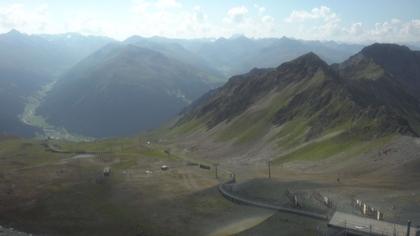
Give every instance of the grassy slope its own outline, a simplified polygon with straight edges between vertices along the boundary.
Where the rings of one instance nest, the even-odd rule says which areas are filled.
[[[315,85],[324,78],[322,73],[318,73],[312,78],[310,83],[298,83],[290,85],[280,91],[273,91],[260,100],[259,102],[264,105],[254,108],[255,110],[246,113],[233,120],[221,133],[217,134],[216,139],[218,141],[225,141],[235,139],[237,144],[246,144],[264,136],[273,128],[272,121],[273,117],[278,110],[286,106],[290,101],[291,96],[301,90]],[[293,121],[292,127],[295,123]]]
[[[339,83],[329,83],[328,78],[322,70],[318,70],[310,79],[288,84],[287,87],[268,92],[244,112],[230,120],[226,120],[218,125],[218,129],[209,136],[205,124],[211,119],[208,115],[200,118],[195,118],[172,129],[177,135],[200,133],[204,136],[208,136],[216,142],[231,142],[237,146],[245,148],[251,147],[256,142],[268,142],[275,148],[281,150],[272,157],[277,158],[282,162],[296,160],[316,160],[334,156],[340,153],[348,152],[348,156],[355,156],[368,149],[376,147],[378,143],[384,142],[393,136],[394,131],[386,129],[388,125],[387,116],[369,107],[360,107],[355,110],[355,103],[345,92],[340,90]],[[384,73],[373,64],[368,64],[361,73],[370,77],[377,77]],[[277,112],[285,110],[285,121],[278,125],[274,124]],[[293,103],[295,98],[298,103]],[[304,95],[298,99],[299,95]],[[365,112],[370,112],[366,116]]]
[[[0,140],[0,198],[4,204],[0,206],[0,222],[28,232],[67,235],[132,235],[143,233],[150,235],[196,235],[212,228],[200,226],[199,222],[206,222],[220,214],[226,214],[235,206],[221,197],[213,187],[217,182],[212,171],[204,170],[197,167],[187,167],[179,156],[165,154],[163,147],[153,143],[149,145],[145,144],[146,139],[136,138],[77,143],[54,141],[62,150],[72,152],[101,152],[97,158],[70,159],[75,154],[67,153],[55,153],[47,151],[40,140],[6,139]],[[112,174],[110,178],[101,177],[104,166],[111,166]],[[170,170],[166,172],[159,171],[162,164],[170,165]],[[145,170],[152,170],[152,175],[145,174]],[[191,224],[197,225],[197,227],[185,227]],[[99,177],[100,183],[96,183]]]
[[[351,121],[344,121],[331,128],[326,130],[321,133],[319,138],[311,141],[306,140],[305,137],[309,128],[310,119],[300,118],[299,117],[287,122],[280,127],[278,132],[271,136],[269,140],[274,146],[279,148],[288,154],[275,156],[277,163],[295,160],[318,160],[334,156],[341,153],[346,153],[347,156],[356,156],[361,153],[389,141],[392,135],[388,135],[378,139],[371,140],[365,139],[357,135],[353,135],[343,132],[351,130],[352,126]],[[266,114],[275,109],[272,108],[283,101],[280,99],[274,99],[268,108],[246,115],[241,116],[237,119],[235,119],[213,137],[218,142],[222,142],[234,140],[236,145],[246,145],[261,139],[270,133],[270,129],[274,128]],[[197,132],[196,128],[202,131],[204,127],[199,121],[195,120],[192,122],[188,122],[175,128],[178,135],[186,134],[190,132]],[[360,120],[359,125],[373,128],[377,125],[374,121],[364,120]]]
[[[294,149],[290,152],[286,154],[277,156],[274,160],[274,163],[278,164],[289,161],[294,160],[302,160],[315,161],[331,157],[342,154],[346,157],[351,157],[356,156],[360,154],[373,148],[378,147],[390,141],[393,135],[389,135],[378,139],[368,141],[353,137],[348,137],[348,138],[340,136],[334,136],[330,138],[324,139],[299,146],[300,148]]]

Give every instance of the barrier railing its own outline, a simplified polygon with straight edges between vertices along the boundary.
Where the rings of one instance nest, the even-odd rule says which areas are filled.
[[[326,215],[316,213],[303,210],[285,207],[267,203],[259,202],[241,197],[229,192],[226,188],[226,186],[232,185],[236,182],[235,179],[231,179],[226,182],[222,183],[218,186],[219,191],[225,198],[244,204],[262,208],[268,209],[285,212],[295,214],[322,220],[328,220],[328,216]]]

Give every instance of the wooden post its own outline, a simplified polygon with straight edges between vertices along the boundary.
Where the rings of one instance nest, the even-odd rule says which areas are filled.
[[[407,229],[406,236],[410,236],[411,223],[410,219],[407,224]]]
[[[214,163],[215,169],[215,176],[217,180],[218,178],[218,165],[220,165],[216,163],[215,165]]]
[[[268,178],[271,179],[271,160],[269,160],[268,163]]]
[[[344,230],[344,235],[347,236],[347,220],[345,220],[344,224],[345,232]]]

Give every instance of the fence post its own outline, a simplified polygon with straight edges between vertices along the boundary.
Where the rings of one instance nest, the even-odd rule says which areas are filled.
[[[363,215],[366,215],[367,211],[367,206],[364,202],[363,204]]]
[[[344,231],[344,235],[347,236],[347,220],[345,220],[344,225],[345,230]]]
[[[397,232],[396,231],[396,225],[394,224],[393,236],[396,236]]]
[[[410,236],[410,234],[411,222],[412,221],[408,220],[407,227],[407,231],[406,236]]]

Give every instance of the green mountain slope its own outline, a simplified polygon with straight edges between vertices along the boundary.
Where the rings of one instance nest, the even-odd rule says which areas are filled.
[[[208,94],[190,107],[183,116],[171,129],[170,134],[188,136],[203,137],[217,143],[230,143],[234,146],[250,149],[263,146],[272,148],[280,159],[294,158],[309,153],[314,154],[310,156],[326,157],[361,144],[397,134],[415,136],[420,135],[420,100],[406,87],[404,75],[390,69],[385,62],[380,63],[366,51],[375,50],[378,45],[372,45],[343,63],[330,66],[313,53],[306,54],[292,61],[285,63],[274,69],[255,69],[246,74],[232,77],[226,85]],[[396,45],[380,45],[383,50],[391,50]],[[417,85],[413,81],[412,86],[417,89]],[[418,82],[419,77],[411,78]],[[417,71],[416,66],[412,66],[413,70]],[[326,149],[324,152],[315,152]],[[414,55],[418,52],[411,51]]]
[[[133,45],[117,44],[110,44],[88,57],[66,73],[47,97],[39,109],[40,114],[46,117],[48,121],[57,126],[61,126],[78,133],[96,137],[134,134],[140,131],[156,127],[176,114],[193,100],[205,93],[215,85],[208,74],[196,68],[167,57],[160,53],[152,50],[138,47]]]

